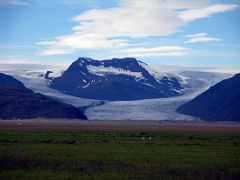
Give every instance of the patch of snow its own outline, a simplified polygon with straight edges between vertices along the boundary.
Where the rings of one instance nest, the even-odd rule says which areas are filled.
[[[92,83],[87,83],[87,84],[82,87],[82,88],[86,88],[90,86],[91,84]]]
[[[163,78],[161,77],[168,76],[168,73],[164,72],[165,71],[159,72],[161,71],[156,71],[155,69],[148,65],[140,61],[138,61],[138,64],[142,67],[147,71],[148,71],[150,75],[154,77],[157,82],[158,82]]]
[[[156,87],[148,83],[143,82],[139,81],[139,82],[143,84],[151,87],[156,88]]]
[[[144,79],[144,77],[143,77],[141,72],[134,72],[120,68],[115,68],[111,66],[109,67],[102,66],[104,65],[98,66],[88,65],[87,68],[90,73],[95,74],[99,76],[103,76],[107,74],[121,74],[131,76],[142,79]]]
[[[80,58],[80,63],[79,64],[81,67],[82,63],[84,63],[86,61],[91,62],[93,60],[90,58]]]
[[[86,74],[82,72],[79,73],[81,73],[86,76]]]

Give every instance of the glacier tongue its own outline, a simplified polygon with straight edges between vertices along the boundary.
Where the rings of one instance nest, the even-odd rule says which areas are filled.
[[[100,106],[93,106],[88,108],[85,112],[86,116],[90,119],[97,120],[148,120],[171,121],[199,121],[200,119],[196,117],[181,114],[175,111],[176,109],[188,101],[205,91],[211,86],[224,79],[232,76],[231,74],[213,73],[195,72],[179,72],[179,76],[183,79],[189,80],[188,83],[193,83],[185,88],[189,88],[184,95],[176,97],[165,98],[153,99],[149,99],[130,101],[117,101],[107,102]],[[195,78],[194,76],[196,82],[190,82],[193,81],[191,78],[194,74],[195,73]],[[201,86],[199,86],[199,82],[202,82]],[[186,76],[189,75],[190,77]]]

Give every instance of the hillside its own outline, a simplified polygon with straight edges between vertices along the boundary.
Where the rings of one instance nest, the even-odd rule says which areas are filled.
[[[240,121],[240,74],[238,74],[233,77],[229,79],[224,80],[215,85],[189,102],[180,107],[177,111],[184,114],[195,116],[199,117],[204,120],[215,121],[219,120],[224,121]]]
[[[65,118],[74,119],[72,118],[81,119],[86,119],[86,116],[80,111],[76,108],[74,106],[62,103],[51,98],[40,94],[35,93],[24,86],[21,82],[10,76],[0,73],[0,119],[18,119],[43,118]]]

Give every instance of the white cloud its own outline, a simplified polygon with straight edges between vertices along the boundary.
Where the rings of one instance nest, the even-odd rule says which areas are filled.
[[[130,0],[132,1],[127,0],[123,0],[119,3],[123,6],[130,6],[134,7],[139,6],[145,7],[148,6],[161,6],[168,9],[178,10],[195,8],[199,8],[207,6],[209,4],[208,0],[190,0],[192,1],[186,0],[151,0],[151,3],[149,3],[149,0]]]
[[[185,35],[185,37],[193,38],[198,37],[208,36],[207,35],[207,33],[196,33],[198,34]]]
[[[126,49],[119,51],[122,53],[127,54],[127,56],[141,57],[146,56],[180,56],[184,55],[188,53],[189,49],[184,47],[178,46],[157,46],[159,47],[147,48],[134,48]]]
[[[197,38],[193,38],[188,41],[184,42],[186,43],[190,43],[205,42],[218,42],[222,40],[219,38],[205,37],[195,37]]]
[[[161,36],[168,36],[176,32],[189,21],[192,21],[201,18],[208,17],[213,14],[227,11],[235,9],[238,5],[229,4],[219,5],[209,5],[207,0],[200,1],[196,0],[189,1],[187,0],[152,0],[150,4],[148,0],[121,0],[118,7],[103,9],[92,9],[82,13],[72,19],[79,24],[72,28],[72,33],[37,43],[39,45],[45,46],[46,49],[40,55],[51,55],[72,53],[77,50],[88,49],[106,49],[113,50],[115,49],[139,45],[134,43],[133,44],[135,37],[144,41],[146,37]]]
[[[104,36],[99,35],[95,34],[74,33],[69,35],[63,36],[57,38],[53,41],[41,41],[36,43],[36,44],[50,47],[39,54],[43,56],[62,54],[69,54],[73,52],[74,50],[79,49],[98,49],[117,48],[126,47],[134,45],[129,43],[128,40],[124,39],[109,39]]]
[[[44,56],[55,55],[59,55],[70,54],[74,51],[71,49],[65,49],[61,48],[63,49],[59,48],[51,48],[49,49],[48,49],[40,53],[39,54],[39,55]]]
[[[218,42],[222,40],[219,38],[209,37],[208,38],[207,33],[200,33],[196,34],[188,35],[184,36],[187,37],[191,38],[183,43],[191,43],[206,42]]]
[[[164,8],[160,6],[136,7],[129,7],[126,6],[122,7],[107,9],[97,9],[88,11],[74,18],[74,20],[79,22],[79,26],[74,27],[74,31],[80,31],[84,33],[91,33],[104,35],[109,37],[120,36],[136,37],[157,36],[166,36],[171,34],[177,30],[182,24],[174,11]]]
[[[233,10],[239,7],[238,5],[234,4],[215,4],[217,5],[213,5],[198,9],[192,9],[181,12],[180,12],[179,16],[182,20],[186,22],[193,21],[197,19],[210,17],[212,15],[218,13],[220,13]]]

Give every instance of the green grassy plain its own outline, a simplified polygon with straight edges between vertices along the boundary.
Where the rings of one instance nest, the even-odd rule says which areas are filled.
[[[169,132],[162,133],[154,132],[114,132],[112,133],[106,132],[35,132],[2,131],[0,134],[0,180],[9,179],[60,179],[100,179],[104,180],[111,179],[180,179],[240,179],[240,134],[199,133]]]

